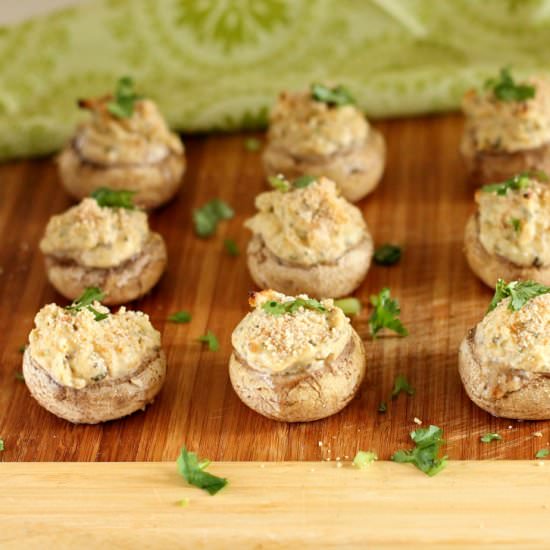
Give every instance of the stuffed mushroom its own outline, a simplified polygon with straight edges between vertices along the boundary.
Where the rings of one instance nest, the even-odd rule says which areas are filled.
[[[370,266],[373,250],[372,238],[360,211],[341,196],[334,182],[326,178],[303,177],[291,183],[279,176],[275,181],[278,189],[260,194],[256,199],[258,213],[244,224],[254,233],[247,249],[247,261],[252,278],[261,289],[271,288],[290,295],[302,293],[317,297],[341,297],[349,294],[361,284]]]
[[[23,375],[29,391],[39,404],[55,415],[71,422],[93,424],[122,417],[144,408],[151,403],[162,387],[165,378],[166,364],[159,333],[151,324],[147,315],[137,311],[128,311],[123,307],[115,314],[96,300],[102,296],[98,289],[88,289],[81,298],[65,309],[55,304],[46,305],[36,314],[34,327],[29,336],[29,343],[23,356]]]
[[[486,183],[505,180],[520,172],[540,170],[550,173],[550,81],[543,78],[533,78],[521,83],[516,82],[508,70],[503,68],[499,77],[488,81],[483,91],[471,90],[466,93],[463,100],[463,110],[466,116],[466,123],[461,145],[461,150],[473,179],[480,183]]]
[[[319,301],[301,295],[295,298],[270,290],[252,294],[249,302],[253,310],[245,316],[233,332],[232,338],[233,350],[229,366],[230,379],[237,394],[244,403],[257,412],[271,419],[289,422],[301,422],[317,420],[335,414],[345,407],[355,395],[363,379],[366,368],[365,350],[361,340],[342,311],[330,299]]]
[[[385,143],[381,134],[371,127],[347,91],[341,86],[332,89],[316,83],[308,92],[283,92],[271,113],[267,146],[262,157],[267,175],[281,174],[291,179],[304,175],[326,176],[336,182],[345,198],[352,202],[359,200],[375,189],[382,176],[385,162]]]
[[[493,288],[500,277],[507,280],[524,279],[533,279],[545,284],[550,284],[550,185],[527,175],[518,175],[507,181],[497,184],[486,185],[476,192],[475,197],[478,207],[477,212],[470,217],[465,229],[465,251],[468,262],[475,274]]]
[[[116,94],[94,99],[80,101],[79,106],[91,111],[91,119],[79,126],[75,135],[58,157],[61,180],[67,191],[78,200],[88,196],[97,188],[108,187],[116,190],[127,189],[134,191],[136,204],[147,209],[155,208],[169,201],[178,190],[185,168],[184,148],[178,136],[171,132],[154,102],[142,98],[133,92],[131,79],[120,80]]]
[[[485,317],[471,330],[461,344],[459,354],[459,371],[466,391],[474,403],[495,416],[518,419],[540,420],[550,418],[550,287],[531,281],[513,282],[506,284],[501,280],[498,284],[495,296]]]
[[[164,239],[157,233],[150,231],[146,213],[133,207],[130,202],[109,202],[109,198],[120,197],[121,193],[102,189],[94,198],[87,198],[60,215],[53,216],[48,223],[39,247],[45,256],[46,271],[49,280],[59,293],[72,300],[80,296],[87,287],[100,287],[105,293],[104,303],[110,305],[124,303],[138,298],[147,293],[158,281],[166,268],[167,257]],[[107,206],[107,204],[125,204],[125,206]]]

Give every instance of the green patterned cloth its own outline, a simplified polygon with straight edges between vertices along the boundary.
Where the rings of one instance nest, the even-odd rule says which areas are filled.
[[[348,86],[368,115],[374,118],[455,109],[465,88],[478,83],[507,63],[521,75],[550,69],[550,2],[546,0],[100,0],[6,28],[0,28],[0,158],[49,153],[61,147],[82,115],[75,106],[75,99],[111,91],[117,78],[127,73],[135,78],[139,90],[158,101],[173,128],[183,131],[210,131],[264,126],[268,109],[279,90],[305,88],[312,80],[328,80]]]

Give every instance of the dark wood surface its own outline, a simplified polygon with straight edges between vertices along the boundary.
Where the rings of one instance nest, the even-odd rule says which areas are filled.
[[[377,192],[360,203],[376,243],[393,242],[405,246],[402,263],[389,268],[374,266],[356,294],[366,303],[369,295],[387,285],[401,302],[403,321],[411,332],[407,338],[386,337],[373,342],[368,338],[367,309],[353,322],[366,343],[369,373],[356,399],[342,413],[315,423],[290,425],[267,420],[244,406],[233,391],[227,374],[231,331],[248,309],[247,292],[254,288],[247,271],[244,254],[234,259],[224,252],[223,238],[234,238],[243,252],[250,235],[241,223],[254,212],[254,196],[265,188],[259,152],[245,151],[245,135],[185,138],[189,165],[178,199],[151,216],[151,226],[163,234],[168,244],[169,262],[167,273],[149,296],[129,306],[147,312],[162,335],[168,361],[167,382],[156,402],[144,412],[98,426],[76,426],[59,419],[38,406],[16,374],[21,368],[20,346],[26,342],[36,311],[49,302],[67,303],[46,282],[42,257],[37,246],[48,218],[72,204],[59,184],[52,159],[8,163],[0,166],[0,436],[5,442],[4,461],[91,461],[172,460],[183,443],[212,460],[312,460],[351,456],[359,449],[374,449],[385,460],[397,449],[409,446],[408,432],[415,427],[414,418],[443,427],[448,444],[447,453],[452,459],[533,458],[535,452],[549,443],[547,422],[517,422],[493,418],[471,403],[462,389],[457,370],[457,348],[467,329],[481,318],[493,293],[469,272],[462,250],[463,226],[473,207],[473,188],[467,179],[457,150],[462,122],[456,115],[383,122],[376,124],[388,140],[387,172]],[[216,196],[235,206],[235,219],[221,224],[216,237],[201,241],[192,231],[191,210]],[[402,396],[390,403],[387,414],[377,413],[378,402],[388,397],[396,374],[404,373],[416,390],[415,397]],[[221,351],[209,352],[196,339],[210,328],[220,339]],[[194,319],[187,326],[165,323],[166,316],[182,308],[191,311]],[[478,437],[488,431],[502,433],[502,441],[483,445]],[[532,436],[541,430],[543,438]]]

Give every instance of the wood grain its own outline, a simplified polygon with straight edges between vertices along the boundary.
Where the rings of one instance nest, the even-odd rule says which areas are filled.
[[[435,478],[429,478],[410,466],[376,462],[364,471],[347,466],[339,468],[327,463],[218,463],[211,466],[211,471],[229,478],[229,485],[214,497],[187,485],[176,471],[174,463],[104,463],[86,464],[64,463],[4,464],[0,466],[3,494],[0,504],[0,545],[3,549],[64,548],[354,548],[481,548],[516,549],[547,548],[550,535],[550,465],[539,467],[536,463],[520,461],[451,462],[447,469]],[[183,498],[189,500],[186,508],[180,505]]]
[[[473,188],[465,176],[458,150],[461,120],[454,115],[377,123],[388,142],[388,168],[378,191],[360,204],[377,243],[394,242],[406,247],[401,264],[388,268],[374,266],[357,294],[366,304],[369,295],[387,285],[402,303],[402,319],[412,334],[406,338],[386,337],[374,342],[368,340],[367,309],[353,322],[367,343],[368,375],[357,397],[342,413],[316,423],[291,425],[269,421],[243,406],[231,388],[227,371],[231,331],[248,309],[247,294],[253,287],[242,255],[236,259],[224,253],[223,239],[232,237],[243,251],[250,236],[241,223],[254,212],[254,196],[265,188],[259,153],[245,151],[243,135],[186,138],[190,167],[177,200],[152,216],[151,225],[165,236],[168,244],[169,269],[154,292],[131,306],[147,312],[161,332],[168,359],[168,380],[156,403],[143,413],[99,426],[73,426],[41,409],[31,398],[24,384],[14,378],[22,360],[17,348],[26,342],[36,311],[50,301],[66,302],[48,285],[38,244],[48,218],[72,204],[58,184],[56,171],[50,159],[9,163],[0,167],[0,407],[0,435],[6,443],[3,461],[142,461],[174,459],[182,443],[214,460],[316,460],[352,456],[359,448],[376,450],[383,459],[407,445],[414,418],[443,427],[448,444],[447,454],[453,459],[532,458],[537,450],[549,444],[549,432],[546,422],[517,422],[493,418],[471,403],[462,389],[457,370],[457,348],[467,329],[481,318],[493,293],[469,272],[462,250],[463,227],[473,206]],[[200,240],[192,232],[191,211],[213,197],[220,197],[236,207],[236,218],[220,225],[216,238]],[[415,397],[401,396],[391,403],[386,414],[376,413],[379,402],[388,396],[396,374],[404,373],[416,389]],[[222,346],[218,353],[210,352],[195,340],[209,329],[216,333]],[[165,323],[167,315],[181,309],[191,310],[194,319],[188,326]],[[483,445],[478,437],[488,431],[502,433],[502,441]],[[541,430],[543,438],[532,436]]]

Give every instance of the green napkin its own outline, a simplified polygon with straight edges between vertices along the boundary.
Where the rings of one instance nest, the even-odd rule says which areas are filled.
[[[140,91],[158,101],[172,127],[184,132],[230,130],[265,126],[267,111],[279,90],[304,88],[317,79],[347,85],[370,117],[395,116],[456,109],[465,88],[478,84],[503,65],[511,65],[518,76],[550,69],[547,46],[550,42],[550,1],[538,0],[100,0],[31,20],[8,28],[0,28],[0,158],[49,153],[59,148],[73,131],[77,121],[86,115],[76,109],[75,99],[113,91],[116,80],[123,75],[132,75]]]

